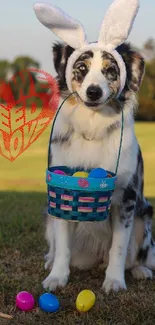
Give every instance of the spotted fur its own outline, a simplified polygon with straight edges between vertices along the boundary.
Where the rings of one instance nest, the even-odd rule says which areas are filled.
[[[113,81],[118,79],[120,74],[120,71],[118,65],[116,61],[111,54],[107,53],[108,52],[103,51],[102,56],[102,70],[101,70],[103,74],[104,75],[108,76],[106,77]]]
[[[103,287],[106,292],[112,290],[116,291],[126,288],[124,270],[129,268],[136,279],[152,277],[152,272],[155,268],[155,247],[152,237],[152,218],[153,210],[150,204],[144,196],[143,190],[144,182],[143,159],[134,131],[134,113],[137,108],[136,94],[140,86],[144,72],[144,62],[141,56],[130,48],[129,44],[123,44],[117,49],[125,62],[127,73],[126,84],[118,99],[117,96],[119,81],[119,69],[114,59],[107,53],[83,53],[74,64],[72,76],[79,96],[71,97],[64,105],[57,118],[51,147],[52,157],[50,165],[67,165],[71,167],[80,167],[84,169],[100,167],[113,171],[115,170],[120,139],[121,119],[121,113],[124,109],[124,130],[121,154],[115,191],[112,198],[111,213],[108,219],[103,222],[91,224],[82,223],[76,224],[58,220],[53,220],[52,216],[48,216],[46,231],[46,237],[50,247],[46,264],[52,270],[43,283],[44,287],[53,290],[59,286],[65,286],[68,280],[71,264],[82,269],[87,269],[102,263],[106,268],[106,274]],[[54,45],[54,61],[58,77],[57,76],[63,99],[69,93],[65,82],[65,71],[68,58],[74,49],[64,45]],[[103,95],[106,86],[110,95],[106,100],[102,99],[97,105],[88,106],[82,98],[90,85],[84,82],[92,80],[87,78],[89,74],[96,78],[96,82],[103,86]],[[78,72],[78,64],[84,64],[88,67],[85,76]],[[112,69],[110,79],[107,74],[107,70],[113,66],[115,74]],[[111,87],[116,81],[117,87]],[[96,62],[93,66],[94,58]]]
[[[93,51],[87,51],[81,54],[75,62],[73,66],[72,77],[72,86],[73,90],[77,92],[79,96],[88,106],[97,105],[102,100],[100,95],[103,95],[102,98],[106,96],[105,100],[110,99],[115,97],[119,89],[120,77],[120,73],[119,68],[116,61],[113,56],[108,53],[104,51],[97,52],[92,50]],[[87,91],[90,87],[94,87],[94,92],[96,86],[98,90],[96,95],[91,98]],[[95,74],[98,74],[98,81],[96,78]],[[94,66],[96,67],[94,70]],[[92,102],[93,99],[93,104]]]
[[[92,51],[88,51],[84,53],[80,55],[80,56],[76,61],[73,66],[73,72],[72,82],[74,82],[74,90],[76,90],[76,81],[79,84],[81,84],[89,70],[91,66],[91,61],[94,55]]]
[[[69,57],[73,52],[74,51],[69,45],[65,46],[59,43],[55,43],[55,44],[53,47],[53,56],[54,66],[57,73],[57,80],[59,84],[59,87],[61,91],[67,91],[67,86],[65,76],[65,71],[67,63],[67,61]]]

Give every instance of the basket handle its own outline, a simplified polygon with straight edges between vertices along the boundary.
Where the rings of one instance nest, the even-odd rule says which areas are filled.
[[[49,168],[50,162],[50,158],[51,150],[50,152],[52,138],[55,124],[56,120],[60,110],[61,110],[61,109],[63,105],[69,97],[70,97],[76,92],[72,92],[74,93],[69,94],[63,101],[59,107],[54,117],[54,119],[52,125],[50,136],[48,150],[48,170]]]
[[[119,164],[121,152],[122,146],[123,137],[124,127],[124,113],[122,108],[122,114],[120,115],[122,115],[121,130],[120,142],[119,147],[118,155],[116,165],[115,174],[117,175]]]
[[[59,107],[55,115],[52,125],[50,136],[48,150],[48,168],[49,170],[50,160],[51,148],[51,144],[54,128],[57,117],[63,105],[67,100],[70,97],[77,92],[72,92],[74,93],[69,94],[63,101]],[[120,142],[118,154],[116,165],[115,174],[117,174],[118,170],[119,163],[120,159],[122,144],[123,137],[124,125],[124,113],[122,109],[122,116],[121,131]]]

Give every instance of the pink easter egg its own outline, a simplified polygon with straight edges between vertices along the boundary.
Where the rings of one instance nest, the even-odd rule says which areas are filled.
[[[82,178],[78,180],[78,185],[83,188],[87,188],[89,185],[89,183],[86,179]]]
[[[20,310],[25,311],[29,311],[33,309],[35,304],[35,301],[33,295],[26,291],[22,291],[18,293],[16,297],[16,308],[17,306]]]
[[[60,170],[54,170],[54,172],[55,174],[66,175],[64,171]]]

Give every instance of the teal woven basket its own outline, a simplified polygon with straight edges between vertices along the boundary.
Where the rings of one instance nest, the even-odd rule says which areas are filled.
[[[62,106],[62,104],[58,110],[54,119],[51,132],[49,144],[48,159],[48,167],[46,173],[46,179],[48,195],[48,213],[52,216],[60,219],[64,219],[68,221],[81,222],[89,222],[102,221],[107,219],[110,210],[111,202],[112,195],[115,189],[116,176],[119,162],[122,142],[123,132],[123,111],[122,114],[122,124],[120,141],[120,145],[118,154],[118,158],[116,164],[116,169],[115,173],[108,171],[109,177],[105,178],[83,178],[70,176],[77,171],[85,171],[89,173],[91,170],[85,170],[77,167],[73,169],[66,166],[57,166],[49,167],[50,163],[50,159],[51,143],[53,132],[54,127],[57,116]],[[60,169],[68,175],[63,175],[54,173],[54,170]]]

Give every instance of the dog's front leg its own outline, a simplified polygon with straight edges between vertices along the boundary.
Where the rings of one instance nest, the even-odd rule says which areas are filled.
[[[112,219],[113,233],[112,244],[109,255],[109,263],[106,271],[106,275],[105,280],[103,284],[103,288],[107,293],[112,290],[116,292],[122,289],[126,289],[125,278],[125,264],[127,253],[128,246],[131,234],[132,227],[133,223],[134,213],[135,201],[134,203],[129,200],[123,203],[122,208],[115,206],[112,209]]]
[[[46,289],[54,290],[58,287],[64,287],[67,283],[70,271],[70,259],[71,255],[70,250],[70,239],[69,224],[67,221],[54,219],[55,244],[55,254],[54,258],[53,267],[49,275],[43,282],[43,287]]]

